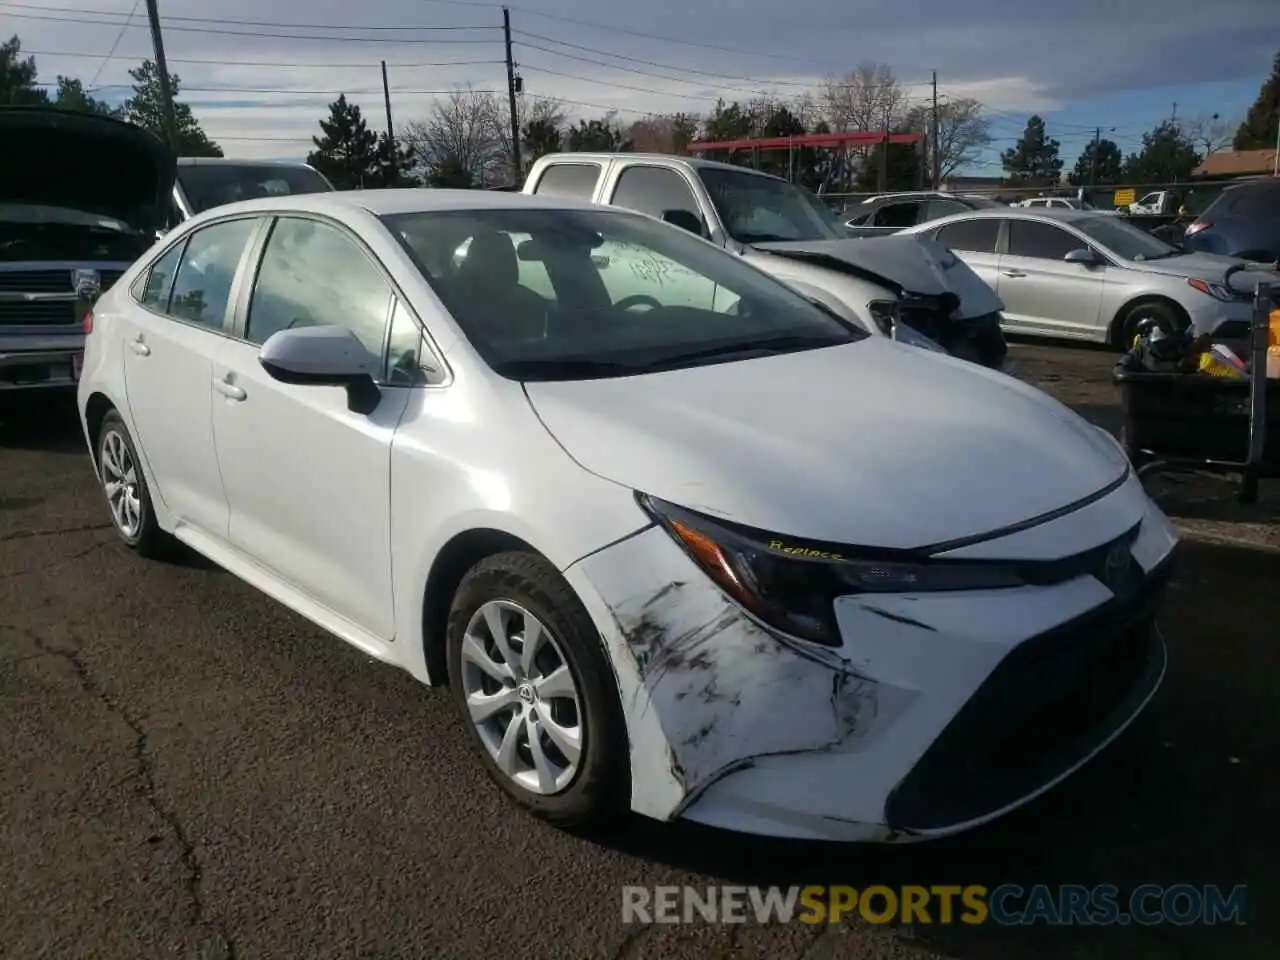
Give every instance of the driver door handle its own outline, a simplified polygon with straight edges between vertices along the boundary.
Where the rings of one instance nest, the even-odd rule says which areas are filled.
[[[146,356],[150,355],[151,351],[150,347],[144,342],[143,334],[139,333],[130,344],[130,347],[134,353],[140,356]]]
[[[1025,272],[1017,270],[1006,270],[1002,271],[1003,275],[1010,278],[1023,278],[1027,276]]]
[[[214,388],[219,392],[230,399],[237,401],[242,401],[246,399],[247,395],[244,389],[243,389],[224,378],[216,378],[213,382]]]

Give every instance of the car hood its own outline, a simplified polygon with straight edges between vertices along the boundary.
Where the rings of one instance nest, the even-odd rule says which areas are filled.
[[[908,549],[989,533],[1075,504],[1122,478],[1129,466],[1116,443],[1046,394],[1016,380],[969,363],[874,337],[843,346],[626,378],[528,383],[524,389],[539,417],[566,452],[591,473],[683,506],[774,533],[874,547]]]
[[[175,158],[161,140],[141,127],[111,118],[44,107],[0,107],[0,141],[7,145],[0,153],[0,202],[71,209],[121,220],[137,228],[151,227],[170,200],[175,176]]]
[[[791,259],[860,277],[887,286],[900,295],[935,296],[951,293],[961,299],[960,315],[964,317],[984,316],[1004,309],[1004,304],[976,272],[945,247],[930,238],[912,235],[889,235],[872,238],[854,238],[824,241],[803,241],[754,244],[751,249],[769,255]]]
[[[1280,281],[1280,273],[1266,265],[1242,260],[1238,258],[1198,252],[1182,254],[1152,261],[1131,261],[1128,266],[1140,271],[1180,277],[1186,277],[1221,283],[1228,269],[1235,266],[1244,266],[1244,270],[1235,273],[1231,279],[1231,285],[1241,291],[1251,291],[1257,282],[1268,282],[1274,284]]]

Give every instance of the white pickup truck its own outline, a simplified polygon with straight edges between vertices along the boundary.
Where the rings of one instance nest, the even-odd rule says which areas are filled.
[[[741,256],[816,301],[873,333],[948,352],[999,370],[1004,364],[1007,348],[1000,326],[1003,304],[987,285],[950,251],[931,240],[904,236],[851,239],[831,211],[809,192],[782,179],[737,166],[684,157],[634,153],[562,153],[540,157],[531,170],[522,192],[624,207],[665,220]],[[602,249],[596,252],[604,280],[616,296],[646,296],[660,287],[664,297],[715,298],[716,291],[682,287],[673,293],[670,284],[687,283],[657,264],[633,262],[627,251]]]

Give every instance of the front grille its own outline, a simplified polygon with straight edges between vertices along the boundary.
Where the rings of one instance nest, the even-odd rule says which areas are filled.
[[[1116,599],[1073,621],[1023,642],[1007,655],[898,786],[885,807],[890,826],[907,832],[936,830],[976,820],[1005,808],[1050,783],[1084,759],[1129,719],[1158,682],[1164,666],[1165,648],[1154,627],[1154,614],[1172,573],[1168,560],[1125,599]]]
[[[0,326],[20,326],[24,325],[47,326],[79,323],[81,319],[78,313],[75,300],[53,300],[49,301],[0,301]]]
[[[73,291],[72,271],[68,269],[47,269],[41,270],[0,271],[0,291],[20,293],[60,293]]]

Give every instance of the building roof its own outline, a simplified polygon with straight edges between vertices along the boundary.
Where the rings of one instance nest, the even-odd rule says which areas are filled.
[[[1263,148],[1259,149],[1238,151],[1221,151],[1209,155],[1200,166],[1193,171],[1193,176],[1208,176],[1262,174],[1271,174],[1274,169],[1276,154],[1275,148]]]

